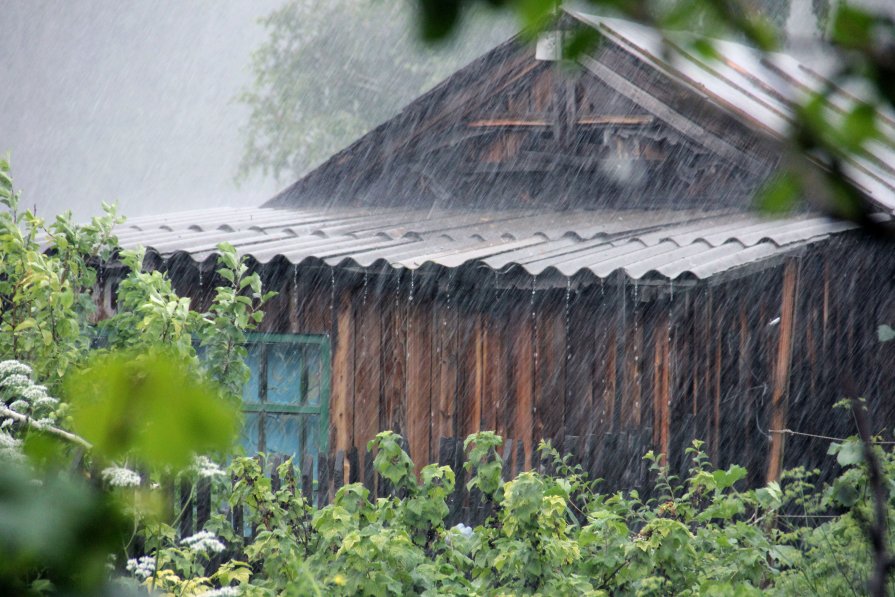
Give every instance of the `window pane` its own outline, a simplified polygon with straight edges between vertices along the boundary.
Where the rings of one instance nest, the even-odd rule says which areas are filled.
[[[266,450],[268,454],[281,454],[300,458],[299,442],[300,438],[299,428],[301,416],[289,414],[277,414],[267,413],[265,423]]]
[[[259,450],[259,431],[260,415],[257,413],[244,413],[244,422],[240,440],[241,444],[248,455],[256,454]]]
[[[248,344],[247,349],[246,365],[250,368],[250,376],[243,389],[243,401],[246,402],[256,403],[260,401],[260,370],[263,348],[261,344]]]
[[[303,348],[305,372],[304,378],[306,384],[302,402],[307,405],[312,406],[320,406],[321,389],[323,377],[323,363],[318,345],[308,345]]]
[[[267,348],[267,362],[268,376],[267,399],[269,403],[292,404],[298,404],[301,393],[301,352],[298,346],[291,343],[270,343]]]

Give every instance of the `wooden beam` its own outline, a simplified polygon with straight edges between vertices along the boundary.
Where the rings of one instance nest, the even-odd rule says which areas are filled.
[[[580,59],[581,64],[589,71],[611,87],[675,129],[682,134],[735,164],[740,164],[751,173],[765,176],[769,173],[765,164],[681,114],[646,91],[620,75],[601,62],[589,56],[585,56]]]
[[[351,448],[353,426],[352,415],[354,411],[354,326],[351,290],[342,284],[334,311],[332,371],[333,380],[330,407],[330,448],[334,450],[346,450]]]
[[[508,128],[512,127],[527,128],[545,128],[553,125],[546,118],[527,118],[523,116],[506,115],[505,116],[474,120],[467,123],[468,128]],[[573,122],[578,125],[603,126],[641,126],[649,124],[655,121],[654,117],[647,115],[595,115],[577,118]]]
[[[423,285],[417,282],[416,297],[408,297],[407,332],[407,382],[406,401],[407,423],[407,438],[411,456],[414,461],[417,473],[432,460],[431,445],[432,397],[431,318],[432,302],[423,295]]]
[[[786,429],[786,417],[788,386],[791,363],[798,276],[798,261],[788,260],[784,267],[778,346],[774,370],[771,403],[771,415],[769,427],[771,434],[770,454],[766,478],[768,482],[778,480],[782,469],[784,446],[784,434],[772,432]]]
[[[531,316],[531,308],[527,302],[522,300],[522,304],[515,305],[513,311],[513,319],[507,327],[515,333],[513,345],[512,368],[515,373],[515,428],[514,435],[517,442],[524,442],[525,468],[530,468],[531,464],[532,435],[533,425],[532,416],[534,383],[533,376],[533,330]]]
[[[355,366],[354,389],[355,402],[354,425],[354,443],[359,455],[358,466],[360,470],[364,470],[367,442],[373,438],[379,430],[382,401],[381,369],[382,321],[380,310],[384,298],[377,285],[365,283],[363,290],[355,293]],[[375,287],[372,291],[369,287]]]

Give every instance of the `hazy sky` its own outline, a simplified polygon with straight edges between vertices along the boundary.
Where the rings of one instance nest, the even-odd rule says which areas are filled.
[[[248,205],[261,202],[277,190],[271,181],[253,180],[236,189],[232,179],[243,148],[239,129],[246,120],[245,109],[232,100],[249,78],[250,52],[264,40],[264,31],[256,21],[277,6],[281,0],[216,1],[212,0],[78,0],[70,2],[38,0],[5,0],[0,29],[0,152],[12,154],[13,175],[26,206],[35,205],[44,216],[69,208],[82,218],[99,211],[100,201],[118,201],[123,213],[133,215],[218,205]]]

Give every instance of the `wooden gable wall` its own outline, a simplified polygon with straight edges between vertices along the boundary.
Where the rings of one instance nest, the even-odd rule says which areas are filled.
[[[479,59],[406,108],[400,115],[370,133],[272,200],[268,205],[333,204],[488,209],[540,206],[554,208],[639,208],[748,207],[754,192],[774,170],[780,148],[751,125],[733,117],[670,76],[641,61],[623,47],[606,40],[597,54],[576,65],[535,60],[533,48],[515,39]]]

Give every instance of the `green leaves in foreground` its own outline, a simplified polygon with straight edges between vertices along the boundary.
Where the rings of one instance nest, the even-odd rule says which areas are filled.
[[[195,452],[225,450],[232,445],[239,421],[238,411],[222,398],[217,388],[197,375],[195,369],[166,350],[160,348],[144,352],[128,351],[94,357],[87,367],[66,379],[66,393],[71,403],[73,430],[92,443],[98,455],[111,460],[132,456],[149,467],[185,467]]]

